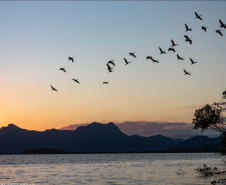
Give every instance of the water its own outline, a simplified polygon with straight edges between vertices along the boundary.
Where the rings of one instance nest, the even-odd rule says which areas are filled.
[[[202,167],[203,163],[209,166],[218,166],[221,170],[225,170],[226,166],[222,161],[223,157],[217,154],[63,154],[49,155],[0,155],[0,184],[7,184],[11,183],[20,184],[51,184],[55,185],[62,184],[82,184],[103,185],[107,184],[122,185],[198,185],[204,185],[208,184],[217,177],[213,177],[206,179],[200,178],[195,174],[194,169],[198,167]],[[178,172],[184,172],[184,174],[178,175]]]

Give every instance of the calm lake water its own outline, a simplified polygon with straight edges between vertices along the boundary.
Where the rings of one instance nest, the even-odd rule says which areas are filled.
[[[223,157],[217,154],[63,154],[56,154],[51,155],[0,155],[0,184],[18,183],[29,184],[51,184],[55,185],[66,184],[82,184],[103,185],[107,184],[128,185],[185,185],[208,185],[214,178],[203,179],[198,177],[193,170],[197,167],[201,167],[204,163],[210,166],[217,166],[222,170],[226,170],[226,166],[222,161]],[[185,175],[178,175],[177,172],[180,172],[183,171]]]

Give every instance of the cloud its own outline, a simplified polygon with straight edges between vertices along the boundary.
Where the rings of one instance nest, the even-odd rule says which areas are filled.
[[[75,125],[71,125],[58,128],[58,130],[75,130],[79,127],[81,126],[85,126],[89,124],[73,124]]]
[[[182,108],[183,109],[198,109],[204,106],[186,106],[184,107],[176,107],[180,109]]]
[[[120,130],[128,135],[137,135],[146,136],[146,137],[154,135],[159,134],[166,136],[175,138],[177,137],[184,138],[199,134],[201,133],[193,130],[193,125],[191,124],[186,123],[182,122],[173,123],[171,122],[153,122],[143,121],[129,122],[130,121],[119,124],[121,123],[118,123],[117,125],[120,129]]]
[[[198,135],[206,135],[210,137],[214,137],[219,136],[219,132],[211,131],[213,130],[208,130],[202,133],[201,132],[200,130],[193,130],[194,125],[190,123],[180,122],[159,122],[139,121],[126,121],[128,122],[119,123],[115,123],[116,126],[123,132],[128,135],[138,135],[147,137],[159,134],[173,138],[187,138]],[[75,125],[71,125],[60,128],[60,130],[74,130],[78,127],[81,126],[85,126],[89,124],[77,124]]]

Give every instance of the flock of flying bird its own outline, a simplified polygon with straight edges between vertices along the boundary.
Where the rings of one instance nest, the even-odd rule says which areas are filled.
[[[108,72],[113,72],[113,69],[115,66],[114,60],[110,60],[112,61],[108,61],[106,65],[107,65],[107,68]],[[176,52],[175,47],[179,44],[175,44],[175,43],[171,38],[171,46],[168,50],[169,53],[171,51],[175,53]],[[192,40],[190,39],[188,35],[184,35],[185,39],[185,42],[189,42],[191,46],[192,43]],[[159,61],[155,59],[154,60],[152,56],[148,56],[147,55],[146,60],[150,59],[154,63],[159,63]],[[226,29],[226,24],[224,24],[219,18],[220,28]],[[202,17],[196,11],[195,14],[196,18],[203,21]],[[189,28],[187,24],[185,24],[185,25],[186,32],[191,31],[193,30],[190,28]],[[222,32],[223,31],[218,29],[214,31],[219,34],[221,36],[223,36]],[[160,48],[159,46],[160,54],[166,54],[166,51],[162,50],[161,46]],[[178,54],[176,55],[178,60],[186,60]],[[135,52],[130,52],[132,53],[127,53],[131,56],[135,58],[136,58]],[[190,75],[192,74],[184,69],[183,68],[184,74],[185,75]],[[125,58],[124,57],[125,65],[127,65],[130,63],[132,63]],[[198,63],[191,58],[190,57],[191,65]],[[207,32],[207,27],[203,26],[200,28],[205,32]],[[68,57],[68,61],[70,61],[71,60],[73,64],[74,60],[73,57]],[[75,82],[79,84],[81,83],[77,80],[79,79],[71,79]],[[57,91],[57,89],[51,85],[51,87],[53,91]],[[65,68],[60,68],[59,70],[66,72]],[[108,81],[104,81],[103,84],[109,84],[109,82]]]

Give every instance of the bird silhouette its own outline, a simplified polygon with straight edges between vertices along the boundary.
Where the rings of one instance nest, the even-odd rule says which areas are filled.
[[[184,60],[184,59],[177,54],[178,61],[179,60]]]
[[[192,40],[190,38],[185,41],[188,42],[191,44],[192,44]]]
[[[190,58],[191,64],[192,65],[196,63],[198,62],[194,62],[193,59]]]
[[[199,14],[195,12],[196,18],[201,19],[199,20],[203,20],[201,17],[201,15],[197,15]]]
[[[186,35],[183,36],[186,38],[185,42],[190,42],[188,43],[192,44],[192,40]]]
[[[79,79],[72,79],[73,81],[78,83],[79,84],[81,83],[77,80]]]
[[[149,59],[153,61],[153,63],[159,63],[158,60],[153,59],[151,56],[147,56],[146,59],[147,61]]]
[[[61,68],[58,70],[61,70],[65,72],[66,72],[65,68]]]
[[[202,25],[201,30],[204,30],[206,32],[207,31],[207,27],[203,26]]]
[[[172,46],[171,47],[177,46],[179,44],[175,44],[175,42],[171,39]]]
[[[124,58],[125,64],[126,65],[127,65],[132,62],[128,62],[126,58]]]
[[[172,51],[175,52],[175,49],[173,48],[169,48],[168,51]]]
[[[188,24],[185,24],[186,32],[188,31],[192,31],[193,30],[186,25]]]
[[[183,36],[187,39],[186,40],[190,38],[186,35]]]
[[[221,30],[215,30],[216,32],[217,33],[222,36],[224,35],[222,33]]]
[[[134,53],[135,53],[135,52],[131,53],[129,53],[129,55],[134,57],[135,59],[136,57]]]
[[[226,24],[224,24],[219,18],[220,26],[221,27],[226,29]]]
[[[183,75],[191,75],[189,71],[188,73],[185,69],[183,69],[185,74]]]
[[[165,50],[164,52],[159,46],[160,54],[166,54]]]
[[[103,82],[103,84],[110,84],[108,83],[110,82],[107,81]]]
[[[74,61],[73,57],[68,57],[68,60],[71,60],[73,63]]]
[[[113,61],[115,60],[112,60],[107,63],[109,64],[113,64],[111,65],[115,66],[115,63]]]
[[[51,84],[52,91],[57,91],[56,88],[54,88]]]
[[[111,68],[109,64],[105,64],[107,65],[107,68],[109,72],[113,72],[112,67]]]

